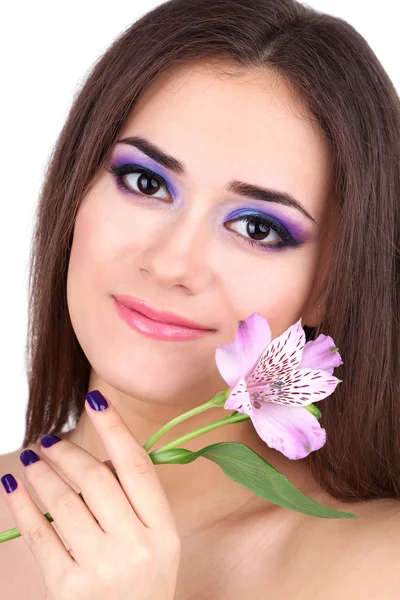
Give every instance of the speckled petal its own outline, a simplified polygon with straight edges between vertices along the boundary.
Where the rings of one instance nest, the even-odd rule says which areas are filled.
[[[280,374],[279,380],[282,385],[272,390],[269,383],[265,386],[260,385],[254,386],[247,385],[250,396],[253,396],[254,392],[258,392],[261,397],[265,397],[268,401],[278,404],[290,406],[306,406],[310,404],[321,400],[332,394],[341,380],[325,371],[308,369],[298,369]]]
[[[259,436],[268,446],[277,450],[290,459],[295,460],[306,457],[311,452],[319,449],[326,443],[326,432],[320,425],[318,421],[306,408],[300,407],[291,407],[281,406],[271,403],[262,403],[260,409],[254,409],[251,418],[253,424]]]
[[[273,340],[266,349],[260,358],[255,369],[246,380],[248,387],[273,380],[283,372],[297,368],[301,360],[303,351],[305,344],[305,333],[301,325],[301,320],[299,320],[278,337]]]
[[[254,313],[239,324],[235,341],[228,344],[218,345],[215,354],[215,359],[219,372],[230,388],[233,388],[241,377],[247,377],[254,367],[262,353],[271,341],[271,331],[267,319],[258,313]]]
[[[228,410],[235,410],[243,414],[252,415],[254,411],[249,396],[244,378],[241,378],[234,388],[232,390],[226,402],[225,403],[224,408]]]

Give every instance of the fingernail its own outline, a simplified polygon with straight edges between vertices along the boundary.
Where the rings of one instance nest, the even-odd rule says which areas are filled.
[[[33,450],[29,449],[27,449],[20,454],[20,459],[22,463],[24,466],[28,466],[40,460],[40,458]]]
[[[1,482],[4,488],[7,493],[10,493],[16,490],[18,486],[18,484],[16,480],[13,475],[9,473],[1,477]]]
[[[100,411],[106,410],[108,407],[107,401],[100,391],[94,390],[86,394],[86,398],[90,406],[93,410]]]
[[[41,439],[41,445],[46,448],[50,447],[59,441],[61,441],[61,438],[57,436],[50,434],[45,434]]]

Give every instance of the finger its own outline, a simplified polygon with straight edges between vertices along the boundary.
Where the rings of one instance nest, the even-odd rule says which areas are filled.
[[[43,504],[51,515],[68,547],[72,549],[77,562],[82,563],[92,554],[94,549],[100,545],[104,539],[104,533],[91,512],[79,495],[67,482],[62,479],[47,462],[39,457],[37,461],[27,466],[22,465],[22,472],[34,489]],[[30,456],[37,454],[28,449]],[[20,454],[26,456],[27,450]]]
[[[115,469],[115,467],[112,462],[113,461],[108,460],[104,461],[103,460],[103,465],[104,464],[112,471],[116,470]]]
[[[63,543],[52,526],[33,501],[21,479],[10,474],[6,474],[8,483],[14,479],[18,487],[10,493],[3,492],[5,496],[7,505],[12,515],[18,529],[38,564],[47,582],[50,577],[60,580],[63,574],[74,567],[75,561],[68,553]],[[7,485],[5,489],[11,489]]]
[[[100,436],[110,458],[115,467],[120,483],[137,515],[145,526],[155,529],[168,527],[175,528],[175,521],[167,497],[159,479],[155,468],[148,454],[135,438],[129,428],[110,402],[109,403],[99,391],[95,390],[86,395],[85,409],[95,428]],[[96,410],[90,406],[89,398],[93,404],[102,410]]]
[[[41,449],[46,459],[61,469],[71,483],[77,486],[84,498],[84,502],[97,522],[103,532],[111,534],[129,528],[130,534],[138,538],[143,530],[143,525],[135,513],[123,489],[109,466],[100,461],[91,454],[79,446],[68,440],[61,439],[56,436],[43,436],[41,440]],[[61,522],[58,526],[64,537],[63,526]],[[68,539],[74,549],[74,542],[71,536]],[[49,446],[48,441],[60,440]]]

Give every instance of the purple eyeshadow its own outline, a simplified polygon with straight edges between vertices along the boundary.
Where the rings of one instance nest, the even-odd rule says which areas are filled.
[[[150,158],[132,149],[131,152],[124,151],[124,153],[120,152],[116,152],[113,154],[110,162],[118,168],[128,164],[135,164],[153,171],[164,179],[173,196],[176,198],[178,194],[176,187],[170,179],[168,172],[158,163]]]
[[[251,205],[241,208],[230,213],[228,217],[224,218],[224,222],[239,218],[245,216],[263,217],[273,223],[274,221],[286,230],[294,240],[300,244],[306,242],[312,237],[312,233],[303,225],[294,219],[282,214],[278,206],[273,203],[259,201],[259,204]],[[161,176],[164,180],[176,202],[182,202],[184,198],[182,194],[170,178],[169,172],[165,169],[157,162],[131,147],[128,150],[124,144],[118,144],[114,150],[109,162],[117,168],[130,164],[134,164],[148,169]]]
[[[250,215],[256,217],[263,217],[267,220],[275,221],[286,229],[291,236],[298,242],[303,242],[307,241],[310,235],[305,227],[298,223],[279,213],[279,209],[278,209],[270,203],[263,202],[264,205],[268,205],[268,212],[259,207],[251,206],[237,210],[229,214],[229,215],[225,220],[227,221]]]

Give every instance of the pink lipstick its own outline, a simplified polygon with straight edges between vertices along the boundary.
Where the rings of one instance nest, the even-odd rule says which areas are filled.
[[[205,336],[216,331],[215,329],[210,329],[200,324],[169,312],[157,310],[147,302],[128,296],[115,296],[115,304],[118,315],[133,329],[140,332],[146,336],[161,340],[178,341],[183,341],[195,339]]]

